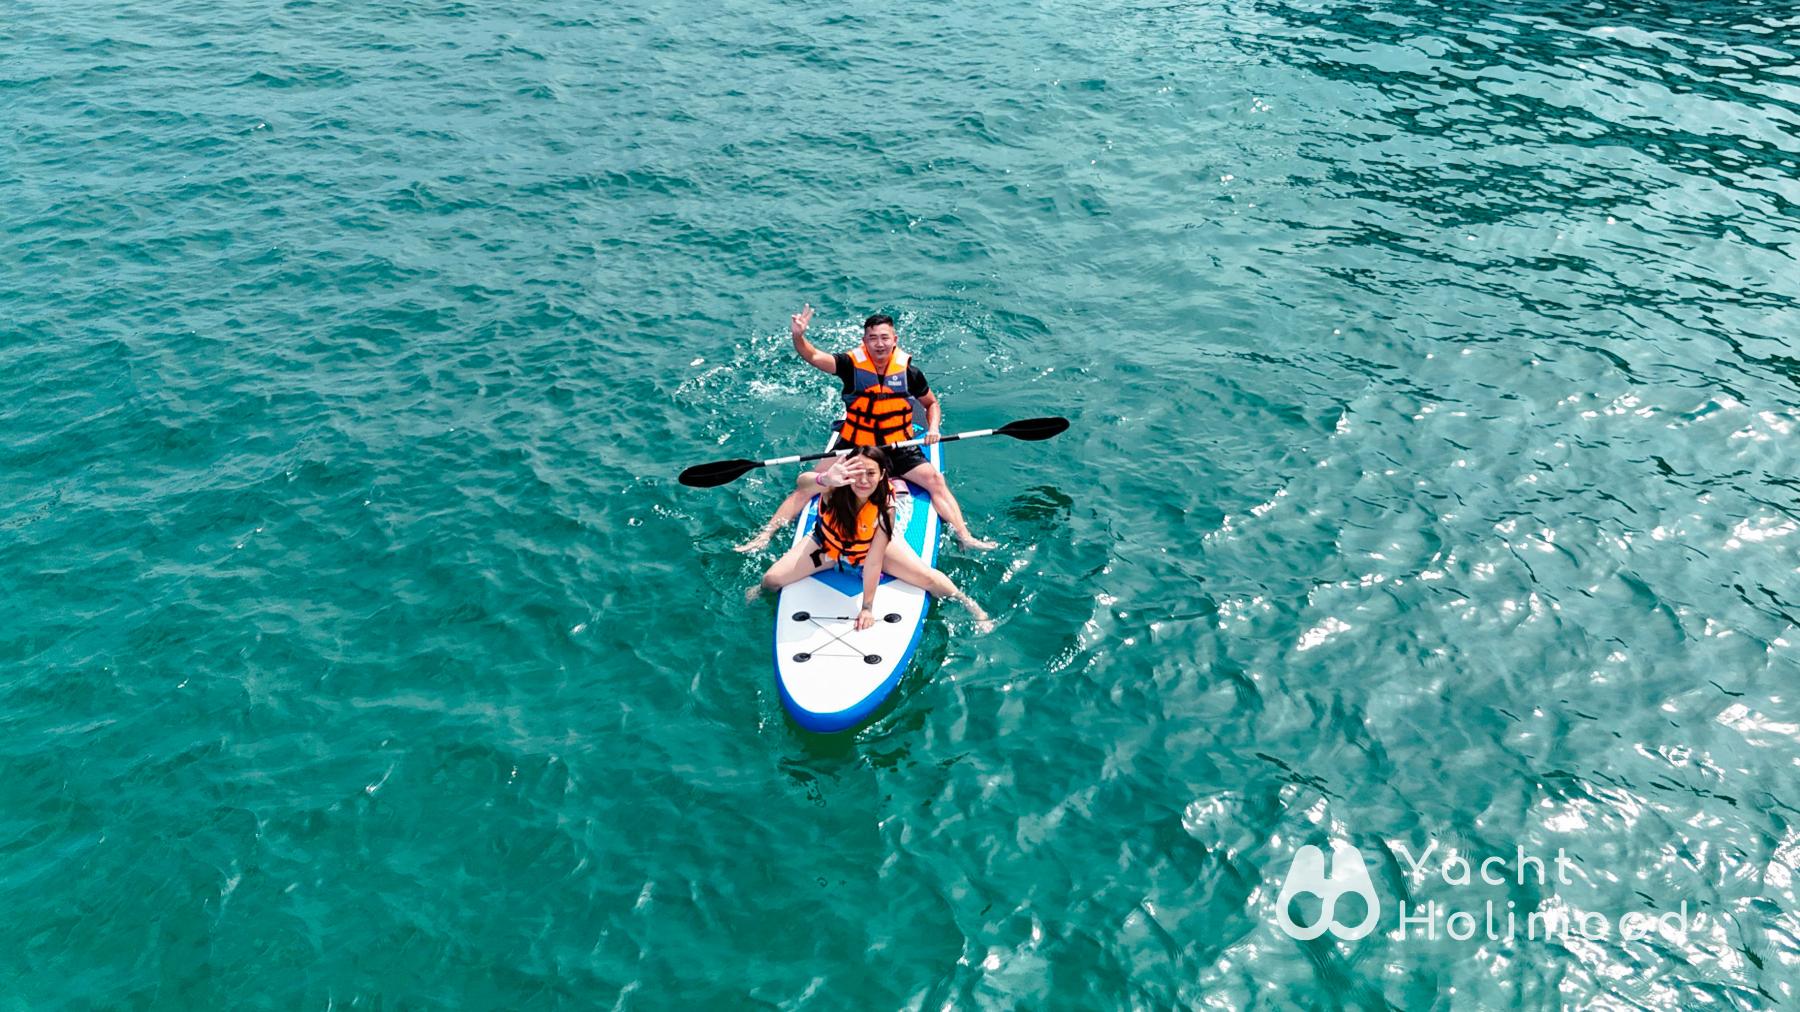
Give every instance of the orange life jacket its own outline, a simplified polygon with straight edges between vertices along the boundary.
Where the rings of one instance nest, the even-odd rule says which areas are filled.
[[[829,557],[850,566],[861,565],[869,551],[881,520],[880,510],[874,502],[864,502],[857,515],[854,532],[840,531],[832,520],[832,515],[821,502],[818,529],[822,546],[813,553],[815,565]]]
[[[896,347],[884,371],[878,371],[860,344],[849,352],[855,369],[849,390],[844,393],[845,417],[839,433],[846,443],[855,446],[884,446],[912,438],[912,428],[918,402],[907,395],[907,367],[911,358]]]

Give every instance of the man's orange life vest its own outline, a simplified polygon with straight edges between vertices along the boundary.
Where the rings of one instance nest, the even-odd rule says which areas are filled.
[[[844,392],[845,418],[839,433],[846,443],[856,446],[884,446],[912,438],[912,428],[918,402],[907,395],[907,367],[911,358],[896,347],[884,371],[877,371],[865,348],[859,345],[849,352],[855,369],[849,391]]]

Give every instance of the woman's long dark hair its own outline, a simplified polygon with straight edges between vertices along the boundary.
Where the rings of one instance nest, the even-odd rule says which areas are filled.
[[[890,485],[889,486],[890,466],[886,453],[875,447],[856,447],[841,460],[846,461],[861,457],[873,461],[879,469],[878,481],[868,500],[878,506],[879,528],[893,539]],[[836,531],[852,533],[856,530],[856,520],[860,507],[855,494],[848,484],[829,489],[821,501],[822,514],[829,517]]]

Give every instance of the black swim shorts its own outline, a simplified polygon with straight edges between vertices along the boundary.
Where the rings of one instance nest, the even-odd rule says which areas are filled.
[[[889,461],[891,474],[896,477],[901,477],[920,465],[929,462],[923,446],[910,446],[906,447],[883,447],[882,449]],[[836,450],[846,445],[841,436],[836,435],[829,449]]]

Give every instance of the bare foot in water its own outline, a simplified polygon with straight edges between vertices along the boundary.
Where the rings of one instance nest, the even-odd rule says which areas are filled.
[[[763,591],[763,588],[760,582],[747,588],[744,594],[744,601],[746,605],[753,603],[760,597]]]
[[[978,538],[968,533],[959,533],[958,538],[962,548],[969,550],[989,550],[998,547],[998,542]]]
[[[991,632],[996,624],[986,612],[965,595],[961,595],[960,602],[968,608],[974,621],[974,628],[977,634],[985,634]]]
[[[759,551],[767,546],[772,539],[773,531],[765,528],[760,534],[745,542],[734,546],[734,551],[747,554]]]

